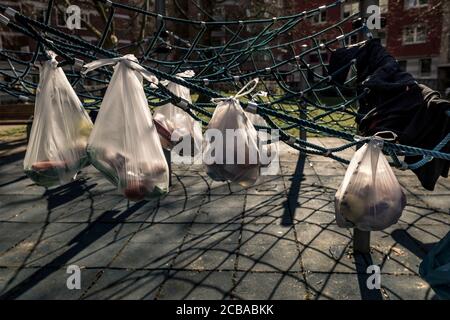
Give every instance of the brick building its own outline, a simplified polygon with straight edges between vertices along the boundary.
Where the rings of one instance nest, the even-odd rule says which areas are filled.
[[[427,84],[432,87],[437,88],[438,84],[438,68],[443,62],[440,55],[441,45],[443,38],[443,28],[442,1],[438,0],[390,0],[387,14],[387,48],[398,60],[404,69],[414,75],[418,81]]]
[[[419,82],[424,83],[436,89],[443,91],[450,86],[449,78],[450,74],[449,36],[450,14],[450,1],[432,0],[379,0],[381,12],[386,19],[386,26],[377,32],[383,43],[391,54],[396,57],[402,67],[413,75]],[[360,1],[356,0],[347,0],[339,6],[318,17],[311,23],[311,27],[308,32],[322,29],[351,14],[359,11]],[[296,2],[296,11],[311,9],[331,2],[327,0],[302,0]],[[358,41],[356,37],[348,42]]]
[[[67,4],[63,1],[55,1],[50,20],[50,25],[57,28],[66,33],[73,34],[79,36],[85,40],[95,44],[99,42],[105,23],[106,15],[102,15],[102,8],[95,6],[87,1],[69,1],[69,3],[77,4],[81,8],[80,12],[81,18],[81,29],[75,30],[69,30],[66,25],[67,16],[66,12]],[[138,21],[132,17],[128,11],[118,9],[115,11],[114,28],[114,34],[109,34],[106,38],[104,46],[109,47],[115,46],[119,48],[130,44],[139,36],[139,32],[130,32],[130,29],[139,31]],[[19,51],[26,55],[28,53],[28,59],[36,48],[36,41],[33,40],[19,32],[13,30],[7,26],[0,24],[0,50],[8,50]],[[1,5],[10,7],[23,14],[39,21],[44,22],[46,16],[48,0],[2,0]],[[0,81],[7,80],[9,74],[13,76],[12,72],[8,63],[5,59],[0,59],[0,70],[2,70],[0,77]],[[0,103],[7,103],[16,99],[0,91]],[[36,73],[33,77],[35,83],[38,79]],[[23,54],[21,58],[27,58]],[[134,1],[127,1],[131,3]]]
[[[88,3],[87,1],[76,1],[68,2],[78,5],[81,9],[81,29],[70,31],[66,26],[66,19],[67,15],[65,12],[67,5],[62,1],[56,1],[52,10],[50,25],[62,30],[67,33],[75,34],[90,42],[95,43],[100,39],[102,29],[105,25],[106,16],[102,16],[101,8]],[[106,46],[111,45],[123,46],[131,43],[139,32],[129,33],[130,28],[137,23],[127,10],[116,9],[115,14],[114,25],[115,37],[106,39]],[[20,12],[41,22],[44,22],[47,10],[48,0],[23,0],[19,1],[13,0],[2,0],[1,4],[12,8]],[[34,50],[34,42],[27,37],[4,26],[0,26],[0,48],[18,50],[25,52],[29,52]],[[135,1],[131,0],[130,5]]]
[[[414,75],[418,80],[442,91],[450,86],[450,54],[449,49],[450,1],[434,0],[379,0],[382,14],[386,17],[387,25],[377,33],[385,46],[399,61],[403,68]],[[198,0],[199,7],[188,1],[179,2],[182,11],[193,19],[207,20],[211,17],[218,20],[250,19],[255,18],[278,16],[311,9],[330,3],[333,0],[245,0],[241,1],[231,0]],[[292,38],[308,35],[325,28],[359,11],[359,0],[348,0],[331,10],[324,11],[304,22],[290,33],[285,35]],[[107,39],[106,45],[125,46],[139,38],[139,21],[127,11],[115,10],[115,39]],[[88,25],[100,30],[105,21],[98,9],[84,1],[72,1],[82,7],[82,19],[88,23],[82,25],[82,30],[72,31],[95,44],[99,38]],[[0,48],[6,48],[33,52],[33,41],[0,25]],[[47,0],[4,0],[1,4],[10,6],[27,15],[32,16],[42,21],[46,10]],[[222,27],[210,33],[207,45],[219,45],[225,41],[226,33]],[[70,32],[65,26],[65,19],[63,10],[54,10],[51,18],[53,25]],[[199,30],[175,30],[176,26],[167,25],[168,29],[176,32],[187,39]],[[180,17],[178,10],[174,10],[172,1],[166,1],[167,14]],[[326,61],[329,55],[324,49],[322,57],[311,55],[311,63],[316,63],[320,57]],[[336,29],[323,35],[325,39],[330,39],[338,34]],[[127,3],[142,6],[143,0],[129,0]],[[274,52],[278,61],[283,59],[282,52]],[[358,41],[358,36],[354,35],[347,42],[354,43]],[[152,33],[153,23],[148,23],[147,34]],[[244,34],[253,34],[259,30],[246,30]],[[345,27],[346,33],[352,29],[348,23]],[[154,1],[150,1],[149,10],[153,9]]]

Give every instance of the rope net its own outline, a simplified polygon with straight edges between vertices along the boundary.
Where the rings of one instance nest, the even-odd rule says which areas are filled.
[[[267,95],[253,95],[240,100],[245,110],[251,100],[254,111],[265,119],[271,128],[279,130],[281,140],[304,153],[328,156],[345,164],[349,161],[339,156],[339,152],[356,145],[361,145],[367,139],[358,137],[354,119],[358,116],[357,101],[368,92],[357,95],[355,82],[356,76],[354,61],[342,67],[342,71],[350,66],[350,73],[343,85],[335,82],[328,70],[328,58],[333,49],[347,46],[357,38],[364,40],[371,36],[364,23],[354,24],[360,13],[355,13],[317,32],[308,34],[307,21],[341,4],[344,0],[339,0],[314,9],[283,17],[247,20],[215,21],[210,16],[208,21],[199,21],[159,15],[148,9],[112,1],[102,1],[104,10],[105,22],[95,42],[90,42],[67,30],[63,31],[52,23],[51,15],[60,10],[53,0],[48,0],[44,18],[38,19],[23,14],[0,4],[1,19],[8,29],[22,34],[33,40],[36,49],[32,53],[6,49],[0,49],[0,59],[7,62],[6,67],[0,69],[0,74],[4,79],[0,84],[0,90],[22,101],[33,101],[38,81],[38,71],[33,67],[38,60],[46,59],[46,49],[55,52],[70,82],[87,109],[95,110],[99,107],[106,87],[112,74],[111,70],[101,68],[85,76],[80,73],[83,64],[97,59],[117,57],[133,52],[141,64],[161,80],[167,80],[189,87],[194,101],[188,104],[190,114],[205,125],[211,116],[215,106],[210,99],[227,96],[231,92],[237,91],[254,78],[260,78],[258,90],[265,91]],[[448,135],[446,141],[442,141],[433,151],[386,142],[383,150],[392,157],[392,166],[414,168],[429,162],[433,157],[450,160],[450,154],[438,151],[448,142]],[[109,44],[118,12],[125,12],[146,24],[155,25],[154,32],[141,39],[122,46]],[[151,107],[161,106],[170,102],[184,108],[187,103],[160,85],[155,90],[146,85],[145,90]],[[307,141],[307,136],[325,136],[342,138],[344,142],[338,148],[330,149]],[[419,163],[407,165],[397,157],[403,155],[420,155],[424,157]],[[192,69],[196,73],[193,78],[178,78],[175,74]],[[221,40],[214,44],[211,35],[220,31]]]

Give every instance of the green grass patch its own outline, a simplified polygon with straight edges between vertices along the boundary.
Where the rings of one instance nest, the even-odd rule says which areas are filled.
[[[0,129],[0,138],[12,138],[21,137],[25,135],[26,135],[26,126],[15,126],[13,127],[4,127]]]

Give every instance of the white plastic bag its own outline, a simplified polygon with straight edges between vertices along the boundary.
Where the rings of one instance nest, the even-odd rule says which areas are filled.
[[[382,230],[396,223],[397,223],[406,204],[406,197],[389,164],[382,152],[383,144],[383,140],[374,136],[369,142],[363,145],[360,149],[356,151],[351,161],[345,174],[344,179],[335,196],[336,222],[341,227],[355,227],[361,230],[368,231],[373,231]]]
[[[247,94],[255,88],[258,82],[257,79],[253,79],[254,87],[245,93],[241,93],[253,82],[249,82],[236,96],[224,99],[214,99],[218,104],[208,125],[206,132],[206,137],[203,143],[203,160],[205,164],[207,173],[213,180],[220,181],[228,181],[235,182],[245,187],[254,184],[260,175],[261,162],[260,159],[260,152],[258,148],[258,135],[256,130],[249,118],[242,108],[237,98]]]
[[[159,81],[154,76],[138,64],[134,55],[126,55],[120,58],[99,60],[86,65],[83,74],[105,65],[114,65],[114,72],[101,105],[93,131],[88,142],[88,153],[93,165],[129,199],[135,201],[160,196],[168,192],[169,172],[158,135],[156,131],[143,87],[143,78],[154,84]]]
[[[88,164],[88,159],[86,151],[87,141],[93,125],[87,113],[61,68],[57,66],[56,54],[49,51],[50,60],[44,62],[39,66],[40,72],[40,77],[36,95],[34,118],[24,162],[24,170],[28,177],[33,180],[36,184],[48,187],[64,184],[73,180],[81,168]]]
[[[190,144],[191,150],[190,155],[194,156],[200,152],[202,141],[202,132],[200,123],[196,122],[187,112],[176,106],[170,103],[155,109],[153,116],[161,141],[163,148],[170,150],[183,139],[188,139],[192,142]],[[177,96],[191,103],[192,102],[189,88],[180,85],[172,82],[166,81],[167,89]],[[193,77],[194,73],[191,69],[182,73],[177,74],[177,77],[184,78]]]

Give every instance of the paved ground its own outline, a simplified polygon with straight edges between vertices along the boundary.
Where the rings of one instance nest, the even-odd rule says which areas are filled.
[[[346,169],[340,163],[321,157],[310,157],[299,161],[298,153],[286,146],[282,147],[281,176],[266,177],[253,188],[244,189],[224,183],[212,182],[198,166],[174,166],[173,186],[169,195],[160,201],[129,203],[116,193],[113,187],[92,168],[85,171],[78,182],[51,190],[35,186],[21,171],[25,145],[24,140],[0,142],[0,298],[73,299],[356,299],[436,299],[434,293],[418,275],[418,265],[431,246],[450,231],[450,179],[440,181],[434,192],[426,192],[411,173],[398,171],[398,178],[407,191],[408,203],[400,223],[384,231],[372,233],[372,254],[367,256],[352,255],[351,231],[335,226],[333,197]],[[371,264],[381,265],[381,290],[368,290],[366,286],[366,267]],[[81,267],[81,290],[68,290],[66,286],[66,266],[75,264]],[[336,140],[323,139],[315,141],[327,146],[336,145]]]

